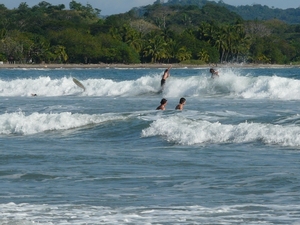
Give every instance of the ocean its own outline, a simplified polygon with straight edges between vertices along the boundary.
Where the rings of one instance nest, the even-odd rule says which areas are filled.
[[[163,92],[159,92],[161,77],[165,68],[139,68],[47,69],[0,69],[0,225],[60,224],[64,225],[103,224],[171,224],[212,224],[217,225],[240,224],[300,224],[300,69],[287,67],[279,68],[243,68],[219,67],[219,79],[210,79],[209,68],[172,68]],[[187,98],[183,111],[174,110],[181,97]],[[165,111],[155,110],[163,97],[168,100]],[[85,92],[72,81],[77,78],[85,87]]]

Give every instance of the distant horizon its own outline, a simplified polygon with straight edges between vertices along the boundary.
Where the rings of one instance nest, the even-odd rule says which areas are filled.
[[[130,0],[130,3],[123,0],[106,1],[92,0],[86,1],[88,0],[74,0],[77,2],[85,6],[89,4],[94,8],[101,9],[101,16],[107,16],[122,13],[128,12],[130,10],[135,7],[139,7],[144,6],[151,4],[151,5],[157,0]],[[293,8],[300,8],[300,0],[284,0],[286,1],[276,0],[271,1],[269,0],[260,0],[258,3],[253,0],[223,0],[224,3],[230,5],[235,6],[248,5],[250,6],[256,4],[269,6],[267,7],[272,8],[278,8],[282,9]],[[18,8],[21,3],[24,2],[31,8],[32,7],[39,4],[43,0],[16,0],[3,3],[5,0],[0,0],[0,4],[3,4],[6,8],[11,9]],[[69,3],[73,0],[48,0],[46,2],[52,5],[57,5],[64,4],[67,10],[69,7]],[[213,0],[211,1],[219,2],[219,0]]]

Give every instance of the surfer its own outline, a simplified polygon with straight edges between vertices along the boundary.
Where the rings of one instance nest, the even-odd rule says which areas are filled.
[[[210,68],[211,78],[213,79],[217,77],[219,77],[218,72],[219,71],[214,70],[216,69]]]
[[[172,66],[172,65],[167,69],[165,70],[163,76],[162,74],[161,84],[161,88],[163,88],[165,84],[166,80],[170,75],[169,69],[170,70]]]
[[[165,110],[165,107],[167,103],[167,99],[163,98],[160,103],[160,106],[157,107],[156,110]]]
[[[178,110],[183,110],[183,108],[186,102],[186,99],[182,97],[181,99],[180,97],[179,103],[176,107],[175,109]]]
[[[31,96],[37,96],[37,94],[33,93],[32,92]]]

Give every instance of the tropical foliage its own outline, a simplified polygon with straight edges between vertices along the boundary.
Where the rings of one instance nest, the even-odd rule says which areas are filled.
[[[101,10],[95,9],[89,4],[85,6],[72,0],[68,9],[62,4],[54,6],[44,1],[31,8],[25,3],[21,3],[19,7],[11,10],[0,4],[0,61],[24,63],[162,63],[223,63],[230,62],[275,63],[284,64],[300,61],[300,24],[289,24],[277,19],[267,20],[245,20],[240,16],[226,8],[223,2],[215,3],[205,0],[170,0],[166,3],[158,0],[152,5],[133,9],[124,14],[112,15],[106,18],[100,17]]]

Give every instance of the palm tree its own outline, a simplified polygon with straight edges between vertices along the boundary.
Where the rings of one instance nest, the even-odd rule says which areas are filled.
[[[68,56],[66,52],[66,47],[59,45],[55,46],[52,47],[52,51],[54,58],[54,60],[58,60],[60,62],[66,62],[68,60]]]
[[[124,26],[117,28],[118,27],[114,27],[110,29],[110,33],[114,39],[121,41],[125,43],[129,46],[136,50],[138,52],[140,52],[142,47],[142,33],[137,31],[127,24],[122,25]]]
[[[160,61],[167,58],[167,54],[166,47],[167,45],[162,36],[158,35],[157,34],[153,32],[150,36],[151,36],[146,43],[146,44],[145,48],[143,52],[145,57],[150,57],[152,63],[157,63],[155,62]]]
[[[181,47],[178,51],[176,55],[176,57],[179,61],[183,61],[191,59],[192,55],[190,51],[187,50],[185,46]]]
[[[189,50],[188,52],[185,46],[183,46],[178,42],[174,40],[170,39],[167,46],[167,52],[168,58],[172,60],[173,61],[179,62],[182,61],[187,60],[191,58],[191,53]]]
[[[246,55],[249,50],[250,46],[250,40],[249,36],[247,36],[243,26],[241,25],[236,25],[234,28],[235,35],[234,33],[235,38],[233,41],[232,46],[232,50],[235,55],[236,59],[236,61],[239,61],[239,58],[240,54]]]
[[[206,63],[210,62],[209,61],[209,57],[210,59],[208,52],[207,51],[203,49],[202,51],[198,53],[198,56],[200,60]]]
[[[167,50],[168,58],[172,60],[172,61],[175,60],[176,60],[177,56],[178,53],[180,48],[181,48],[181,44],[180,46],[179,43],[174,40],[170,39],[172,40],[169,40],[167,47]]]
[[[138,52],[140,52],[142,48],[143,42],[143,40],[142,33],[135,30],[131,28],[127,35],[127,38],[126,43]]]
[[[220,62],[223,63],[224,56],[227,48],[228,48],[227,44],[225,40],[226,40],[226,34],[224,34],[220,28],[216,33],[213,34],[213,38],[212,38],[214,43],[214,47],[215,45],[220,53]]]
[[[226,54],[225,57],[225,61],[229,62],[228,61],[228,58],[230,54],[231,54],[235,51],[234,46],[234,41],[236,38],[236,33],[233,26],[230,25],[226,25],[222,27],[223,36],[225,43],[225,49],[224,53]]]

